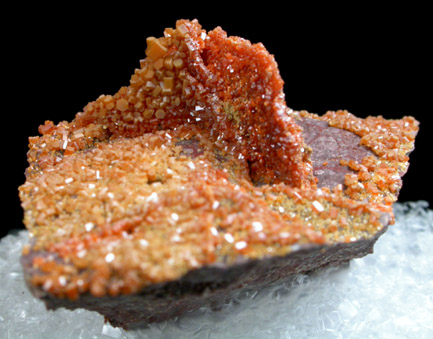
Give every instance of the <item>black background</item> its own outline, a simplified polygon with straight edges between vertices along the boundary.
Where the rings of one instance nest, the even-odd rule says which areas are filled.
[[[270,53],[274,55],[285,83],[286,102],[290,108],[322,114],[329,110],[346,109],[357,116],[382,115],[386,118],[397,119],[405,115],[413,115],[421,123],[415,151],[411,154],[411,164],[400,195],[400,201],[431,200],[431,188],[429,162],[432,147],[429,117],[431,113],[429,100],[432,92],[429,48],[427,12],[426,8],[390,7],[380,10],[377,6],[339,7],[319,6],[308,3],[303,7],[290,5],[284,9],[272,3],[248,6],[239,10],[219,2],[203,3],[185,8],[185,4],[135,5],[105,5],[95,9],[83,7],[46,7],[36,6],[5,10],[3,20],[10,19],[3,31],[4,36],[2,50],[4,82],[2,113],[3,162],[3,212],[6,218],[1,226],[1,237],[10,230],[23,228],[18,186],[24,183],[28,137],[36,135],[38,126],[46,120],[69,121],[90,101],[94,100],[101,94],[113,94],[122,86],[127,85],[131,74],[145,56],[146,36],[161,36],[165,27],[174,27],[177,19],[198,19],[206,31],[220,26],[230,35],[241,36],[253,42],[262,42]]]

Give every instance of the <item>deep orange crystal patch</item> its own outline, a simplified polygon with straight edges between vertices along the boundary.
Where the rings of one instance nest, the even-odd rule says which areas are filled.
[[[46,137],[37,144],[44,142],[48,147],[41,152],[66,155],[93,145],[95,140],[103,141],[108,138],[133,137],[159,130],[172,129],[185,124],[192,124],[214,131],[210,136],[218,146],[249,161],[252,180],[261,183],[273,183],[282,182],[298,187],[314,185],[311,165],[301,137],[301,128],[294,122],[284,101],[283,84],[275,61],[262,44],[252,44],[247,40],[237,37],[230,37],[219,27],[207,34],[196,21],[179,20],[175,29],[166,29],[162,38],[148,38],[147,58],[140,62],[140,68],[132,75],[129,86],[123,87],[114,95],[103,95],[87,105],[82,113],[78,113],[74,121],[67,126],[55,127],[49,121],[39,130]],[[57,137],[47,143],[45,139],[52,139],[55,130]],[[65,140],[72,136],[71,143],[65,144]],[[57,161],[55,156],[44,161]],[[31,164],[36,159],[30,155]],[[39,152],[40,147],[30,149]],[[63,127],[68,131],[56,130]]]

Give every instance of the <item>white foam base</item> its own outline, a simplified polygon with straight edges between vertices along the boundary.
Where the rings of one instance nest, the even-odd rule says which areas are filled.
[[[83,310],[69,311],[63,309],[47,312],[42,302],[32,297],[25,286],[19,261],[22,245],[27,242],[27,233],[23,230],[17,235],[10,235],[0,240],[0,338],[209,338],[433,338],[433,212],[425,201],[395,205],[396,222],[376,243],[374,254],[353,261],[346,267],[329,269],[313,276],[300,276],[295,286],[282,285],[266,290],[234,303],[217,312],[204,309],[181,319],[152,325],[149,329],[129,332],[104,324],[103,317],[97,313]]]

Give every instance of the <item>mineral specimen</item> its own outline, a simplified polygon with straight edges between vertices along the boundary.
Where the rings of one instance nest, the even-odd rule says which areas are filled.
[[[377,116],[360,119],[345,111],[329,112],[322,116],[302,111],[294,111],[286,106],[283,85],[276,62],[263,46],[238,37],[229,37],[220,27],[206,33],[197,21],[179,20],[174,28],[167,28],[162,38],[147,38],[146,55],[130,79],[130,84],[113,95],[103,95],[89,104],[70,122],[47,122],[38,129],[42,136],[30,138],[26,181],[19,189],[31,242],[23,251],[22,261],[28,285],[34,294],[44,300],[48,308],[66,307],[71,308],[83,307],[101,312],[114,326],[134,328],[179,315],[207,304],[215,308],[243,290],[253,289],[331,264],[339,264],[371,252],[375,241],[393,221],[392,204],[397,199],[419,124],[412,116],[390,121]]]

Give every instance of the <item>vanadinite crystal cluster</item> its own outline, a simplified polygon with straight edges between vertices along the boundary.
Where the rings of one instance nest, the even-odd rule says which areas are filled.
[[[29,286],[50,297],[79,301],[80,296],[113,297],[138,293],[147,287],[180,279],[191,271],[220,264],[231,266],[243,261],[286,256],[307,247],[321,248],[337,244],[356,243],[380,233],[392,221],[392,206],[402,185],[401,178],[408,168],[408,155],[413,148],[419,122],[409,116],[395,121],[373,116],[362,120],[345,111],[329,112],[322,116],[287,108],[281,78],[275,60],[260,43],[255,44],[238,37],[229,37],[220,27],[206,33],[197,21],[179,20],[174,28],[167,28],[161,38],[147,38],[146,56],[132,75],[129,84],[113,95],[103,95],[86,105],[73,121],[55,124],[49,120],[39,127],[40,136],[30,138],[26,181],[19,189],[25,215],[25,223],[32,240],[23,253]]]

